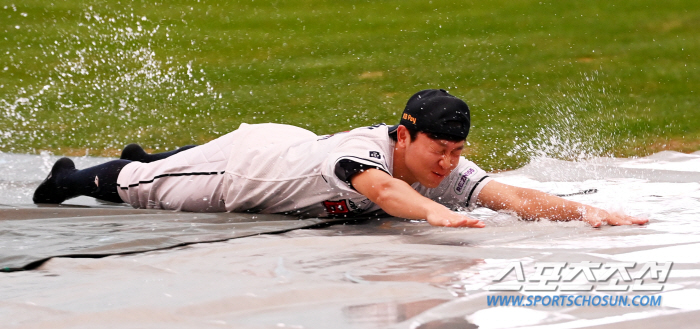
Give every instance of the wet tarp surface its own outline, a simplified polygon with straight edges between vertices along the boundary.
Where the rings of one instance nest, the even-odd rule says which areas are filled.
[[[141,210],[123,206],[38,206],[30,205],[20,206],[0,205],[0,270],[5,271],[32,269],[51,257],[95,257],[157,250],[195,243],[221,241],[229,239],[268,233],[277,233],[341,221],[343,219],[300,219],[289,216],[264,214],[208,213],[191,213],[156,210]]]
[[[488,227],[481,229],[430,227],[426,222],[388,218],[310,229],[297,229],[274,235],[262,234],[212,243],[197,243],[168,249],[98,258],[53,257],[34,270],[0,273],[0,319],[6,328],[101,328],[126,327],[211,328],[652,328],[695,328],[700,317],[700,207],[700,154],[661,153],[640,159],[593,159],[576,163],[542,158],[518,170],[494,175],[501,182],[565,195],[596,188],[597,193],[571,195],[568,199],[650,218],[649,225],[593,228],[579,222],[524,222],[510,215],[480,208],[468,214],[484,221]],[[160,238],[190,241],[229,232],[205,229],[210,225],[278,225],[269,223],[295,224],[299,221],[271,219],[254,223],[230,213],[194,218],[206,215],[133,210],[82,199],[70,200],[75,205],[89,206],[82,215],[68,207],[60,217],[39,219],[36,214],[48,214],[47,209],[30,206],[31,191],[44,177],[50,166],[40,167],[42,160],[51,164],[55,157],[0,155],[0,188],[3,215],[13,209],[18,215],[37,219],[0,220],[3,244],[14,238],[13,246],[31,246],[35,239],[55,240],[41,242],[47,250],[62,254],[72,245],[99,253],[106,249],[139,251],[145,245],[157,246]],[[521,264],[527,281],[535,276],[537,264],[554,262],[579,263],[674,263],[660,291],[601,291],[598,286],[610,282],[591,282],[597,287],[587,292],[493,291],[496,277],[513,263]],[[662,299],[660,306],[562,306],[498,307],[487,304],[493,296],[529,297],[564,294],[589,297],[609,295],[632,298],[641,295]],[[123,236],[137,237],[143,231],[145,239],[97,242],[101,239],[110,239],[117,230],[132,232]],[[517,275],[512,272],[499,283],[518,284]],[[14,170],[25,173],[11,176],[5,168],[27,160]],[[592,283],[581,274],[572,283]],[[643,284],[657,283],[648,274]],[[121,219],[107,219],[111,210]],[[57,233],[36,233],[44,227]],[[104,159],[80,158],[76,161],[100,161]],[[31,238],[11,234],[21,231]],[[109,226],[111,221],[125,226]]]

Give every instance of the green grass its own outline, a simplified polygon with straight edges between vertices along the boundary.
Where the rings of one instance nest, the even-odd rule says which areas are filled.
[[[472,111],[469,157],[488,170],[519,167],[536,154],[572,159],[593,155],[643,155],[663,149],[700,151],[700,3],[696,1],[556,1],[215,1],[209,0],[154,3],[143,1],[67,1],[11,0],[0,6],[0,150],[7,152],[113,155],[127,143],[138,142],[155,151],[193,143],[202,143],[236,128],[241,123],[276,122],[302,126],[322,135],[380,122],[395,123],[409,96],[422,88],[444,88],[466,100]]]

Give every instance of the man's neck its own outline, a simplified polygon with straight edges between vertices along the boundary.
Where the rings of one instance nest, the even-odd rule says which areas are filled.
[[[406,166],[405,161],[405,149],[395,146],[393,152],[393,177],[401,180],[411,185],[417,181],[410,172]]]

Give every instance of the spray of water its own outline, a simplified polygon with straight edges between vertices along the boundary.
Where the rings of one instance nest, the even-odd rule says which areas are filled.
[[[584,73],[577,79],[570,79],[553,94],[541,95],[535,102],[534,107],[540,111],[533,114],[534,122],[541,123],[535,136],[527,138],[516,138],[516,145],[506,154],[509,156],[524,157],[530,161],[540,158],[552,158],[577,161],[604,156],[610,156],[613,149],[620,144],[622,132],[616,127],[623,124],[615,116],[616,109],[614,105],[617,100],[612,86],[604,82],[604,76],[598,70],[591,73]]]
[[[78,26],[69,31],[63,31],[59,39],[40,39],[41,58],[36,59],[36,63],[47,63],[29,74],[41,82],[29,86],[3,89],[4,95],[0,93],[0,114],[4,118],[0,129],[0,148],[12,150],[33,145],[66,145],[66,141],[81,141],[86,148],[120,148],[127,142],[138,140],[142,133],[147,133],[149,127],[145,123],[156,126],[164,122],[177,126],[208,115],[213,103],[221,97],[207,80],[203,69],[197,69],[193,60],[157,54],[155,49],[167,49],[167,43],[178,41],[168,27],[162,27],[145,16],[136,15],[132,12],[102,13],[87,7]],[[120,135],[125,125],[131,124],[144,127],[131,136]],[[10,56],[17,66],[22,66],[20,53]],[[176,117],[171,114],[184,112],[186,116]],[[104,133],[85,137],[96,130]],[[166,111],[175,107],[178,111]]]

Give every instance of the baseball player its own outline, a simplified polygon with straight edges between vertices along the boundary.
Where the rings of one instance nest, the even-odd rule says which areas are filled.
[[[463,207],[470,210],[478,206],[511,211],[524,219],[583,220],[595,227],[605,223],[613,225],[630,224],[644,224],[648,220],[612,213],[534,190],[510,186],[494,181],[479,167],[461,156],[470,126],[470,112],[466,103],[443,90],[430,89],[418,92],[409,99],[398,126],[380,124],[331,135],[320,136],[299,127],[276,124],[243,124],[236,130],[200,146],[188,146],[167,153],[147,154],[136,144],[127,145],[120,159],[78,171],[70,159],[64,158],[57,161],[47,178],[36,190],[33,199],[34,203],[58,203],[79,195],[85,195],[112,202],[125,202],[136,208],[150,208],[197,212],[250,212],[287,214],[305,217],[356,216],[384,214],[411,219],[426,219],[431,225],[485,227],[483,222],[450,210]]]

